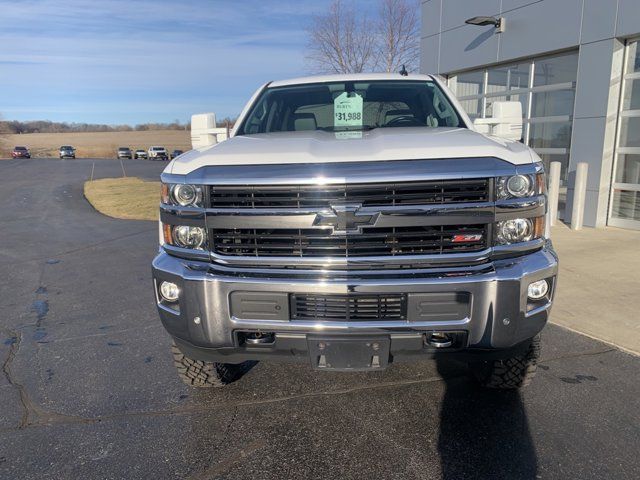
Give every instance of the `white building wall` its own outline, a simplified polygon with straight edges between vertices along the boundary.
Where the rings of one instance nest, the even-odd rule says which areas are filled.
[[[445,75],[495,64],[578,48],[579,54],[569,167],[569,181],[578,162],[587,162],[589,166],[588,187],[584,224],[603,227],[606,223],[610,188],[622,65],[624,39],[640,34],[640,0],[422,0],[421,72]],[[497,34],[493,26],[483,27],[464,24],[465,19],[480,15],[502,16],[506,21],[506,32]],[[567,205],[571,205],[572,191],[569,187]],[[564,220],[570,220],[568,211]]]

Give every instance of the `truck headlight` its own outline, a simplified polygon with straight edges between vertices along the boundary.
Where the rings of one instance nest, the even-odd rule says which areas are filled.
[[[515,175],[507,177],[499,177],[497,183],[497,194],[499,199],[518,198],[530,197],[535,193],[536,181],[533,175]]]
[[[205,229],[201,227],[189,226],[183,225],[181,226],[176,226],[172,227],[172,236],[173,244],[179,247],[194,249],[202,249],[205,242],[206,236]]]
[[[506,245],[530,241],[542,237],[544,233],[544,216],[533,218],[519,218],[502,221],[496,223],[496,244],[501,245]]]
[[[200,186],[188,184],[162,184],[162,191],[161,195],[162,203],[172,205],[202,207],[202,189]]]

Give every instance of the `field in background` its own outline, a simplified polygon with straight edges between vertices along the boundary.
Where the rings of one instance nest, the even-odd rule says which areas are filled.
[[[23,145],[29,148],[33,157],[57,157],[59,147],[63,145],[71,145],[75,147],[77,157],[116,158],[117,147],[124,146],[129,147],[133,150],[141,148],[146,150],[153,145],[165,146],[169,152],[178,149],[186,151],[190,149],[190,131],[176,130],[160,130],[158,131],[104,132],[72,133],[50,133],[16,134],[3,136],[0,145],[0,158],[10,158],[11,151],[15,145]]]

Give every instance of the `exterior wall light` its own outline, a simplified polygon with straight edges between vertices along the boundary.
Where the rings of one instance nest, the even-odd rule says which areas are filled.
[[[465,20],[466,24],[481,26],[485,26],[492,25],[496,28],[496,33],[503,33],[505,30],[505,26],[506,22],[504,17],[482,16],[477,16]]]

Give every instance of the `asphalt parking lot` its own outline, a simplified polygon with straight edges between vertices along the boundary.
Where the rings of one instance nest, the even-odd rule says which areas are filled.
[[[552,325],[544,331],[543,363],[532,385],[520,393],[482,392],[473,385],[463,364],[441,363],[396,364],[383,373],[315,373],[307,365],[259,363],[237,382],[221,390],[191,390],[177,379],[169,354],[169,341],[156,316],[150,277],[150,262],[157,248],[157,225],[153,222],[113,220],[94,211],[81,194],[85,179],[122,176],[121,162],[113,160],[76,160],[36,159],[1,161],[0,322],[0,479],[127,478],[249,479],[318,478],[455,479],[640,478],[640,359],[603,344]],[[143,161],[124,161],[126,174],[156,179],[165,164]]]

